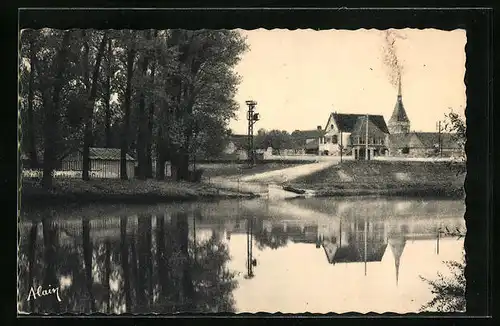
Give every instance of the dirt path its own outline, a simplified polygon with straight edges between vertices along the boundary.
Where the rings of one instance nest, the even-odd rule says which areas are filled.
[[[297,178],[305,176],[325,169],[338,163],[340,161],[331,159],[333,160],[291,167],[283,169],[271,171],[250,175],[240,178],[240,181],[245,182],[272,183],[280,183],[289,182]]]
[[[333,165],[338,164],[339,160],[331,159],[331,160],[307,164],[276,170],[253,174],[244,176],[216,177],[210,179],[209,183],[217,186],[223,189],[229,189],[258,194],[268,194],[269,189],[269,185],[274,185],[289,182],[297,178],[305,176],[325,169]]]

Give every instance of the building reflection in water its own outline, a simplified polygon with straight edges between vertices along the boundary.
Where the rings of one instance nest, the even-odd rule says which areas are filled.
[[[34,312],[51,312],[158,313],[169,313],[182,311],[203,312],[235,311],[235,305],[232,292],[237,285],[234,273],[228,269],[230,239],[232,234],[247,235],[246,276],[253,276],[258,263],[255,257],[256,250],[277,250],[292,243],[308,244],[325,252],[325,263],[333,264],[365,263],[365,274],[367,264],[380,261],[389,248],[394,258],[396,283],[398,283],[401,258],[408,242],[421,239],[434,240],[439,254],[439,226],[456,224],[456,219],[438,222],[434,217],[393,219],[328,216],[322,219],[305,221],[283,216],[277,218],[238,207],[237,212],[218,220],[208,212],[194,207],[180,211],[167,211],[144,214],[93,219],[53,219],[49,216],[40,216],[37,222],[25,221],[21,222],[21,239],[19,257],[19,302],[21,311]],[[26,300],[31,287],[45,287],[58,282],[61,286],[62,303],[50,296],[36,300]]]
[[[235,275],[225,267],[230,257],[228,249],[222,238],[220,229],[214,227],[211,235],[202,239],[195,235],[189,224],[202,224],[199,213],[167,212],[163,214],[115,217],[104,220],[54,220],[47,218],[41,222],[27,222],[21,225],[19,276],[19,311],[39,313],[55,313],[60,312],[83,313],[99,312],[108,313],[141,313],[204,312],[235,311],[232,292],[236,286]],[[60,303],[54,295],[34,300],[26,300],[32,286],[45,288],[60,283]]]

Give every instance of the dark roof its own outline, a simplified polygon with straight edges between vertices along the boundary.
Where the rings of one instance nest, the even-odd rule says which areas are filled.
[[[415,136],[419,139],[422,144],[423,148],[431,148],[439,143],[439,139],[441,136],[441,146],[444,148],[454,148],[458,149],[460,146],[455,134],[447,133],[441,133],[441,135],[436,132],[409,132],[411,133],[391,134],[389,136],[389,147],[398,148],[402,148],[409,145],[411,137]]]
[[[237,149],[241,149],[245,148],[246,145],[247,147],[248,137],[247,135],[238,135],[234,134],[236,135],[231,135],[229,138],[229,142],[232,142],[235,146]]]
[[[364,262],[364,246],[348,245],[350,246],[342,246],[337,249],[333,258],[333,263],[340,262]],[[367,254],[367,262],[381,261],[386,249],[387,244],[382,243],[378,244],[372,244],[368,245],[371,247],[375,245],[377,247],[371,249]]]
[[[314,139],[314,140],[309,142],[305,144],[305,149],[310,149],[308,150],[314,149],[318,149],[319,147],[319,143],[318,139]]]
[[[430,132],[415,132],[411,134],[414,134],[421,141],[424,147],[429,148],[434,146],[434,145],[439,143],[439,140],[441,140],[441,146],[444,148],[458,148],[460,147],[457,140],[455,138],[455,134],[446,133]]]
[[[360,117],[366,117],[366,114],[348,114],[332,113],[331,115],[338,127],[339,131],[346,132],[352,132],[357,122]],[[369,115],[369,120],[380,129],[383,133],[389,133],[384,117],[381,115]]]
[[[89,156],[91,160],[120,160],[121,152],[120,148],[95,148],[91,147],[89,150]],[[75,159],[74,154],[78,152],[81,154],[83,149],[80,149],[75,152],[70,153],[70,154],[65,156],[63,159],[68,159],[70,160]],[[133,157],[127,153],[126,158],[127,161],[136,161]]]
[[[404,107],[401,96],[398,96],[392,115],[389,121],[390,122],[409,122],[409,120]]]
[[[389,142],[388,146],[394,148],[402,148],[408,146],[410,138],[411,138],[412,134],[410,133],[397,133],[393,134],[389,134]]]
[[[313,129],[315,130],[301,130],[297,132],[293,133],[292,137],[295,139],[317,139],[325,135],[325,131],[323,130]]]
[[[118,148],[90,148],[90,159],[97,160],[120,160],[121,152],[122,151]],[[126,155],[126,159],[130,161],[135,161],[135,160],[132,156],[127,153]]]

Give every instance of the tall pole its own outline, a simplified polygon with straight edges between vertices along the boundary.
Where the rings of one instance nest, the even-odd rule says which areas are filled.
[[[367,273],[367,219],[365,219],[364,226],[364,274],[366,277]]]
[[[253,133],[253,126],[255,122],[259,120],[259,114],[254,112],[255,107],[257,104],[257,102],[252,100],[247,100],[246,103],[248,107],[248,114],[247,118],[248,122],[248,157],[249,165],[252,166],[255,164],[254,146]]]
[[[437,229],[437,236],[436,251],[437,255],[439,255],[439,248],[440,236],[441,230],[440,225]]]
[[[252,250],[253,238],[253,218],[249,217],[247,221],[247,277],[252,279],[253,275],[253,264],[252,266],[253,260],[253,254]]]
[[[440,158],[442,156],[442,152],[441,135],[441,121],[438,121],[438,139],[439,153]]]
[[[365,160],[369,160],[368,155],[368,126],[369,120],[369,116],[367,113],[366,118],[366,136],[365,153]]]
[[[343,147],[343,141],[342,130],[340,133],[340,162],[342,163]]]

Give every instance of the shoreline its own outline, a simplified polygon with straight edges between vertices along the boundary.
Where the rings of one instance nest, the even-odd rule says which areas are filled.
[[[20,194],[20,205],[23,209],[51,207],[49,206],[81,205],[97,203],[102,204],[115,204],[120,203],[135,204],[176,203],[198,201],[215,201],[229,199],[252,199],[260,196],[252,193],[227,189],[220,189],[212,185],[205,183],[174,182],[150,180],[143,181],[139,180],[123,180],[97,179],[86,181],[79,179],[64,179],[54,180],[54,185],[52,190],[43,189],[37,179],[23,179]]]

